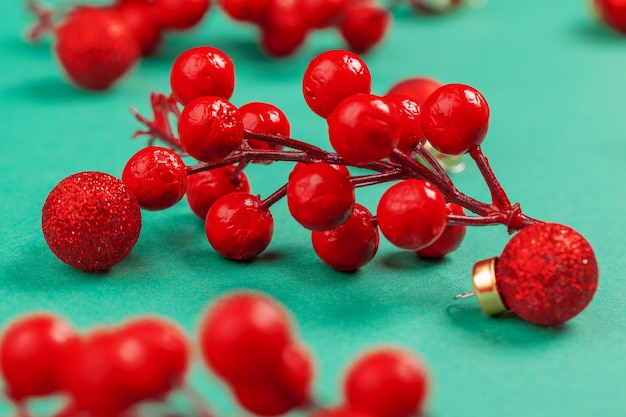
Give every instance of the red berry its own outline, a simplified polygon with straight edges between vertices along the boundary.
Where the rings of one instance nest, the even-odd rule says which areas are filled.
[[[424,136],[420,120],[420,108],[418,104],[407,96],[394,94],[385,96],[388,102],[393,104],[399,116],[400,122],[400,138],[396,148],[410,156]]]
[[[30,315],[11,323],[2,336],[0,343],[0,370],[3,376],[6,393],[11,400],[21,403],[26,397],[46,395],[59,391],[61,387],[59,379],[59,361],[78,340],[71,326],[63,320],[49,315]]]
[[[607,26],[621,34],[626,34],[626,1],[622,0],[593,0],[593,7],[599,17]]]
[[[312,242],[315,252],[325,264],[337,270],[344,271],[354,271],[368,263],[376,254],[379,243],[379,235],[371,214],[365,207],[355,203],[354,211],[347,221],[335,228],[329,230],[312,233]]]
[[[346,165],[328,164],[329,165],[340,172],[346,176],[350,176],[350,172],[347,167]],[[302,168],[310,164],[306,162],[298,162],[294,167],[290,173],[289,176],[289,180]]]
[[[244,128],[252,131],[256,133],[264,133],[284,136],[289,138],[290,132],[290,124],[285,114],[277,107],[271,104],[258,102],[253,102],[244,105],[239,108]],[[281,150],[282,146],[270,144],[266,142],[255,140],[246,140],[251,148],[267,150],[268,149]]]
[[[163,40],[162,32],[156,17],[155,10],[152,5],[142,0],[127,0],[119,2],[114,7],[124,24],[130,29],[144,56],[149,56],[154,54]]]
[[[201,161],[209,162],[221,160],[239,148],[243,142],[244,136],[244,130],[241,117],[236,107],[226,100],[216,96],[208,96],[195,99],[186,105],[181,114],[178,124],[178,131],[182,147],[189,155]]]
[[[343,407],[332,409],[323,409],[316,412],[309,417],[376,417],[375,415],[366,411],[353,408],[346,406],[341,406]]]
[[[371,413],[379,417],[408,417],[421,414],[427,391],[428,381],[426,372],[422,363],[413,355],[405,351],[394,349],[382,349],[367,353],[359,358],[352,366],[347,374],[344,386],[345,396],[351,407]]]
[[[177,57],[172,66],[170,73],[170,83],[173,94],[177,100],[183,104],[187,104],[194,99],[204,96],[215,96],[228,99],[233,95],[235,80],[234,64],[228,55],[215,48],[207,46],[203,46],[187,50]]]
[[[274,0],[270,5],[262,25],[261,34],[261,47],[268,55],[280,57],[289,55],[296,51],[305,41],[308,29],[298,1],[286,0]]]
[[[342,50],[332,50],[324,52],[316,57],[309,63],[303,78],[303,92],[306,103],[314,112],[325,119],[343,99],[357,93],[369,93],[371,89],[371,75],[365,63],[354,53]]]
[[[141,216],[140,207],[134,194],[118,179],[108,174],[97,172],[82,172],[70,176],[61,181],[49,194],[42,210],[42,227],[45,240],[53,253],[61,260],[72,267],[87,271],[99,271],[108,269],[128,256],[138,239],[141,227]]]
[[[210,244],[220,255],[232,260],[245,260],[254,258],[262,252],[270,243],[273,232],[273,219],[271,213],[263,207],[260,198],[244,192],[238,192],[225,195],[216,201],[211,207],[206,218],[205,231]]]
[[[310,388],[313,377],[314,367],[313,361],[308,351],[303,346],[293,343],[284,349],[278,371],[277,380],[280,381],[283,390],[294,406],[306,405],[310,400]]]
[[[389,25],[390,17],[390,13],[385,9],[380,7],[373,3],[365,2],[352,2],[344,10],[342,19],[339,24],[339,28],[342,35],[351,49],[358,53],[365,53],[381,41],[385,34]]]
[[[234,192],[250,192],[250,186],[246,174],[243,172],[233,175],[237,168],[236,164],[191,174],[188,179],[187,196],[187,200],[193,212],[204,221],[211,206],[216,200],[225,195]]]
[[[423,257],[430,258],[441,258],[457,249],[462,242],[465,236],[467,227],[463,226],[446,226],[443,232],[434,242],[423,248],[418,250],[417,254]],[[446,203],[447,214],[464,215],[465,213],[462,206],[454,203]]]
[[[481,93],[470,86],[459,84],[447,84],[436,90],[426,101],[422,107],[421,122],[425,136],[435,149],[445,154],[456,155],[465,153],[481,144],[487,134],[489,118],[489,108],[487,102]]]
[[[197,24],[203,17],[210,7],[210,0],[152,0],[160,26],[167,28],[176,29],[187,29]]]
[[[208,311],[200,328],[200,344],[205,361],[217,374],[233,383],[247,383],[262,382],[276,377],[280,371],[285,349],[291,344],[291,327],[290,320],[284,309],[273,300],[261,294],[245,292],[233,294],[223,297]]]
[[[57,57],[70,79],[80,87],[90,90],[103,90],[108,88],[131,68],[137,60],[140,54],[140,49],[131,30],[123,21],[118,13],[112,10],[93,6],[80,6],[71,12],[64,23],[57,28],[55,49]]]
[[[185,194],[187,183],[186,165],[176,153],[168,149],[154,146],[149,146],[139,151],[129,159],[122,173],[122,180],[129,189],[133,192],[142,208],[149,210],[160,210],[168,208],[180,201]]]
[[[338,20],[340,14],[346,7],[349,3],[350,0],[301,0],[301,7],[303,15],[308,25],[313,28],[325,28],[330,26]]]
[[[331,144],[338,154],[349,163],[356,164],[367,164],[388,157],[399,141],[401,133],[400,117],[396,108],[384,98],[368,94],[355,94],[343,100],[327,118],[329,137]]]
[[[347,220],[353,210],[355,199],[354,187],[346,175],[326,163],[312,163],[302,167],[290,177],[287,189],[287,199],[289,210],[295,220],[308,229],[314,231],[327,230],[338,226]]]
[[[436,80],[422,77],[416,77],[414,78],[410,78],[396,84],[388,91],[387,95],[404,95],[409,97],[421,107],[428,97],[436,90],[443,85],[443,84]]]
[[[408,179],[394,185],[387,190],[380,199],[377,210],[377,221],[383,235],[393,244],[401,248],[411,250],[418,250],[432,243],[443,233],[447,220],[446,202],[441,192],[427,181],[415,179]]]
[[[268,9],[273,0],[217,0],[222,9],[232,18],[238,20],[259,23],[264,22]]]

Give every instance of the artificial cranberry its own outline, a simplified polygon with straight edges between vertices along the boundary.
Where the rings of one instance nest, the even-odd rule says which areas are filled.
[[[208,212],[213,203],[221,197],[232,192],[250,192],[250,186],[246,174],[242,171],[235,174],[238,169],[236,165],[230,165],[192,174],[188,177],[187,195],[187,200],[190,207],[195,214],[204,221]]]
[[[222,9],[232,18],[236,20],[260,23],[264,21],[269,7],[273,0],[217,0]]]
[[[271,104],[259,102],[254,102],[243,105],[239,109],[244,128],[255,133],[264,133],[289,137],[290,133],[290,124],[285,114],[277,107]],[[255,149],[264,149],[281,150],[282,146],[276,145],[261,141],[248,139],[247,141],[250,146]]]
[[[323,262],[332,268],[342,271],[354,271],[368,263],[376,254],[379,243],[379,234],[369,210],[356,203],[352,215],[344,223],[337,227],[329,230],[312,233],[312,242],[314,250]]]
[[[622,0],[593,0],[593,7],[599,17],[607,26],[621,34],[626,34],[626,1]]]
[[[377,210],[377,222],[384,236],[393,244],[401,248],[411,250],[418,250],[434,242],[441,234],[446,226],[447,218],[446,202],[441,192],[428,181],[415,179],[409,179],[398,183],[389,188],[380,199]]]
[[[400,139],[401,132],[400,117],[394,106],[384,98],[369,94],[354,94],[343,100],[334,110],[327,119],[329,137],[331,144],[338,154],[349,163],[356,164],[365,164],[378,161],[389,156],[392,151],[397,145]]]
[[[152,5],[142,0],[127,0],[119,2],[114,6],[114,10],[118,12],[122,20],[130,29],[144,56],[149,56],[155,53],[163,40],[163,36]]]
[[[286,395],[278,384],[272,381],[257,381],[253,382],[236,382],[231,386],[238,403],[246,410],[260,416],[272,417],[284,414],[292,410],[295,406],[288,396]]]
[[[203,17],[210,7],[210,0],[152,0],[155,9],[159,24],[163,27],[173,29],[187,29],[197,24]]]
[[[187,50],[177,57],[172,66],[170,73],[170,83],[173,95],[178,101],[184,105],[197,98],[204,96],[216,96],[228,100],[233,94],[235,82],[234,65],[230,57],[218,49],[207,46],[203,46]]]
[[[457,249],[464,239],[466,232],[466,226],[446,226],[443,232],[434,242],[423,248],[417,251],[417,254],[426,258],[441,258]],[[446,209],[448,214],[461,215],[465,215],[465,213],[462,206],[454,203],[446,203]]]
[[[119,14],[113,10],[92,6],[81,6],[73,10],[68,16],[65,22],[56,29],[56,43],[55,48],[56,54],[62,66],[71,80],[79,86],[86,89],[97,91],[107,89],[133,66],[139,57],[140,53],[140,48],[130,28],[126,26]]]
[[[408,417],[421,414],[428,387],[428,379],[424,366],[413,354],[397,349],[382,349],[369,352],[359,358],[348,371],[344,385],[344,391],[347,401],[351,407],[371,413],[379,417]]]
[[[342,35],[351,49],[358,53],[365,53],[381,41],[385,34],[389,25],[390,15],[388,11],[372,2],[351,2],[345,9],[341,20],[339,24],[339,28]]]
[[[414,77],[402,81],[396,84],[388,91],[387,95],[401,95],[408,96],[421,107],[428,97],[436,90],[443,85],[441,82],[433,79],[422,77]]]
[[[424,136],[420,121],[420,107],[416,102],[407,96],[393,94],[385,96],[388,102],[392,103],[395,107],[400,119],[400,128],[401,132],[399,141],[396,147],[405,154],[410,155],[415,149]]]
[[[301,0],[301,7],[303,15],[308,25],[313,28],[325,28],[330,26],[337,21],[341,13],[346,7],[349,4],[350,0]]]
[[[370,93],[372,81],[369,70],[361,58],[352,52],[341,50],[332,50],[321,53],[310,62],[304,74],[303,81],[303,92],[306,103],[314,112],[325,119],[343,99],[357,93]]]
[[[277,377],[288,397],[295,406],[303,405],[308,403],[310,399],[310,390],[313,377],[314,368],[313,361],[309,352],[303,346],[293,343],[284,349],[279,367],[279,372]]]
[[[288,208],[294,219],[306,228],[314,231],[327,230],[338,226],[347,220],[351,214],[355,203],[355,195],[354,188],[348,177],[340,171],[325,163],[314,163],[303,166],[291,176],[287,188],[287,196]]]
[[[122,181],[135,195],[141,207],[148,210],[160,210],[168,208],[180,201],[185,194],[187,184],[186,165],[176,153],[166,148],[149,146],[139,151],[129,159],[122,173]]]
[[[269,245],[273,232],[273,219],[271,213],[263,206],[259,197],[243,192],[234,192],[226,195],[218,199],[210,208],[206,218],[205,231],[210,244],[220,255],[232,260],[247,260],[256,257]]]
[[[282,365],[284,351],[291,344],[291,322],[284,309],[273,300],[263,295],[250,292],[240,292],[223,297],[208,311],[200,327],[200,344],[203,356],[208,365],[219,375],[231,382],[238,383],[261,381],[277,378]]]
[[[311,163],[303,162],[297,162],[289,175],[289,180],[301,169],[310,164]],[[346,176],[350,176],[350,172],[347,167],[346,165],[331,164],[327,164],[329,165],[340,172]]]
[[[106,417],[119,415],[133,404],[137,400],[122,390],[127,374],[121,372],[120,358],[118,354],[119,338],[117,332],[100,330],[92,333],[85,338],[68,353],[60,364],[60,377],[64,390],[79,410],[85,411],[92,415]],[[143,349],[128,349],[129,360],[144,353]]]
[[[178,131],[182,147],[189,155],[201,161],[209,162],[221,160],[240,147],[243,142],[244,130],[240,114],[235,106],[223,98],[212,96],[207,96],[195,99],[186,105],[181,114],[178,124]]]
[[[260,43],[263,50],[269,55],[280,57],[290,55],[295,51],[304,43],[308,30],[304,17],[299,7],[301,2],[295,1],[273,1],[270,5],[267,11],[266,16],[261,28],[261,39]]]
[[[21,403],[26,397],[46,395],[59,391],[61,387],[59,379],[59,361],[78,340],[74,331],[68,323],[61,319],[48,315],[38,314],[24,317],[10,324],[2,336],[0,343],[0,370],[3,376],[6,393],[11,400]]]
[[[422,107],[421,120],[423,130],[426,137],[433,147],[440,152],[452,155],[456,155],[465,153],[481,144],[487,134],[489,118],[489,108],[487,102],[481,93],[472,87],[461,84],[448,84],[441,87],[431,94]]]

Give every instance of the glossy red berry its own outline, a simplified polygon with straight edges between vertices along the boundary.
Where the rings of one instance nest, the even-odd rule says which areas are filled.
[[[208,162],[221,160],[239,148],[243,142],[244,136],[244,129],[241,117],[236,107],[226,100],[216,96],[208,96],[195,99],[186,105],[181,114],[178,124],[178,131],[182,147],[189,155],[201,161]]]
[[[247,260],[256,257],[269,245],[273,232],[273,219],[271,213],[263,207],[260,198],[247,193],[237,192],[225,195],[216,201],[210,208],[206,218],[205,231],[210,244],[220,255],[232,260]]]
[[[260,294],[248,292],[241,292],[222,297],[207,313],[200,327],[200,344],[204,359],[214,372],[232,383],[257,383],[275,379],[282,365],[284,352],[291,343],[291,322],[284,309],[272,299]]]
[[[457,249],[461,244],[466,234],[467,226],[446,226],[443,232],[434,242],[423,248],[418,250],[417,254],[426,258],[441,258]],[[446,203],[446,209],[448,214],[461,215],[465,215],[465,213],[462,206],[454,203]]]
[[[170,83],[173,94],[178,101],[185,105],[194,99],[204,96],[216,96],[228,100],[233,94],[235,82],[234,65],[230,57],[218,49],[207,46],[203,46],[187,50],[177,57],[172,66],[170,73]]]
[[[351,407],[368,412],[380,417],[408,417],[421,414],[428,387],[428,377],[423,364],[413,354],[397,349],[383,349],[369,352],[359,358],[348,371],[344,385],[344,392],[348,403]]]
[[[421,120],[423,130],[427,139],[436,150],[446,154],[456,155],[465,153],[481,144],[487,134],[489,118],[489,108],[487,102],[481,93],[472,87],[460,84],[448,84],[441,87],[431,94],[422,107]]]
[[[312,233],[312,242],[314,250],[323,262],[332,268],[342,271],[354,271],[367,264],[376,254],[379,243],[379,232],[368,209],[356,203],[352,215],[344,223],[337,227],[329,230]]]
[[[268,9],[273,0],[218,0],[218,3],[223,10],[232,18],[236,20],[258,23],[265,21]]]
[[[204,221],[211,206],[216,200],[225,195],[234,192],[250,192],[250,186],[246,174],[242,171],[235,174],[237,168],[236,164],[191,174],[188,178],[187,195],[188,203],[193,212]]]
[[[622,0],[593,0],[593,7],[601,21],[603,22],[612,29],[622,34],[626,34],[626,1]]]
[[[293,175],[301,169],[308,165],[309,165],[309,163],[303,162],[297,162],[289,175],[289,179],[290,181],[293,176]],[[328,164],[329,165],[340,172],[346,176],[350,176],[350,172],[347,167],[346,165]]]
[[[168,208],[180,201],[185,194],[187,185],[186,165],[178,155],[169,149],[155,146],[149,146],[142,149],[130,158],[125,167],[122,174],[122,181],[135,195],[141,207],[148,210],[160,210]]]
[[[385,96],[386,100],[394,105],[400,121],[400,138],[396,148],[409,156],[416,148],[418,144],[424,137],[423,131],[421,126],[420,117],[420,107],[416,102],[407,96],[393,94]]]
[[[81,6],[73,10],[68,16],[65,22],[56,29],[56,42],[55,49],[57,57],[68,76],[76,85],[83,88],[97,91],[109,88],[113,83],[124,75],[137,61],[140,55],[140,48],[130,28],[125,25],[119,14],[112,10],[93,6]]]
[[[157,20],[153,6],[143,0],[127,0],[119,2],[114,6],[114,10],[118,13],[121,19],[124,23],[131,31],[140,48],[143,55],[148,56],[153,55],[157,50],[163,40],[162,30]]]
[[[287,196],[288,208],[294,219],[306,228],[314,231],[327,230],[338,226],[347,220],[352,213],[355,202],[355,195],[354,188],[348,177],[340,171],[325,163],[312,163],[302,167],[290,177],[287,189]]]
[[[10,324],[2,336],[0,343],[0,371],[3,377],[6,395],[13,401],[21,402],[28,397],[46,395],[58,392],[62,387],[59,380],[59,362],[69,349],[77,342],[78,338],[71,326],[63,320],[53,316],[40,314],[24,317]]]
[[[447,220],[446,202],[441,192],[426,180],[408,179],[394,185],[387,190],[380,199],[377,210],[377,221],[383,235],[393,244],[401,248],[411,250],[418,250],[432,243],[443,233]]]
[[[385,9],[372,2],[351,2],[344,10],[339,26],[340,31],[350,48],[357,53],[366,53],[377,44],[381,41],[388,29],[390,18],[390,13]]]
[[[257,133],[264,133],[284,136],[289,138],[290,132],[290,124],[285,114],[277,107],[271,104],[259,102],[252,102],[244,105],[239,108],[239,112],[241,116],[244,128]],[[248,139],[247,141],[251,148],[267,150],[268,149],[281,150],[282,146],[275,145],[261,141]]]
[[[313,59],[309,64],[304,74],[303,81],[303,92],[306,103],[314,112],[325,119],[343,99],[354,94],[370,92],[372,82],[369,70],[361,58],[352,52],[341,50],[333,50],[324,52]]]
[[[443,85],[441,82],[433,79],[422,77],[414,77],[402,81],[396,84],[388,91],[387,95],[402,95],[407,96],[417,103],[420,107],[424,103],[429,96],[436,90]]]
[[[97,172],[82,172],[70,176],[61,181],[49,194],[42,209],[42,227],[45,240],[52,252],[61,260],[72,267],[87,271],[100,271],[105,270],[118,263],[129,255],[137,240],[141,229],[141,213],[137,198],[120,180],[108,174]]]
[[[173,29],[188,29],[200,22],[210,7],[210,0],[152,0],[156,13],[159,24],[163,27]]]
[[[301,11],[299,1],[278,1],[271,2],[266,13],[265,19],[262,23],[260,44],[262,48],[268,55],[280,57],[289,55],[295,52],[304,42],[308,33],[308,27]]]
[[[384,98],[368,94],[354,94],[342,101],[327,118],[329,139],[334,149],[343,159],[353,164],[365,164],[378,161],[389,156],[400,140],[401,132],[400,117],[395,107]]]

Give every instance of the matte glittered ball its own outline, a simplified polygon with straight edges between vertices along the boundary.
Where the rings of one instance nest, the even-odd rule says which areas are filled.
[[[598,276],[598,266],[592,248],[585,238],[573,229],[567,226],[551,223],[537,223],[520,230],[506,245],[501,256],[478,262],[474,267],[473,276],[474,292],[484,312],[491,315],[510,310],[523,319],[535,324],[549,326],[562,324],[579,314],[590,302],[597,288]]]
[[[62,180],[50,193],[44,204],[42,212],[42,226],[44,237],[51,251],[61,260],[72,267],[87,271],[103,271],[116,264],[128,256],[138,239],[141,227],[141,217],[140,208],[136,198],[120,180],[108,174],[99,172],[82,172],[70,176]]]

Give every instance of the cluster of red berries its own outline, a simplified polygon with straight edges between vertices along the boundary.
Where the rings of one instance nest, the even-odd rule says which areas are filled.
[[[626,35],[626,1],[622,0],[591,0],[594,11],[602,22],[615,31],[623,35]]]
[[[169,147],[147,146],[129,159],[117,184],[93,177],[107,174],[81,173],[62,181],[45,202],[43,221],[44,237],[55,254],[67,264],[86,270],[104,269],[119,261],[121,252],[130,253],[140,226],[137,205],[151,211],[170,208],[186,195],[193,211],[204,220],[208,243],[222,256],[236,261],[256,258],[270,243],[273,233],[273,218],[269,208],[285,196],[291,216],[311,233],[313,249],[324,263],[340,271],[353,271],[367,264],[377,252],[380,232],[395,246],[429,257],[443,257],[459,247],[468,226],[505,225],[510,233],[516,232],[496,264],[495,258],[474,268],[474,288],[482,309],[491,315],[509,309],[530,322],[543,325],[558,325],[580,313],[592,299],[597,285],[598,268],[591,246],[580,234],[566,226],[540,222],[523,214],[518,203],[512,204],[496,178],[480,148],[488,129],[489,107],[480,91],[463,84],[440,85],[428,79],[410,79],[395,86],[385,96],[371,94],[371,75],[365,63],[354,53],[340,50],[326,51],[312,60],[304,73],[302,89],[305,101],[313,111],[327,121],[329,139],[335,153],[289,137],[290,126],[284,113],[274,105],[256,102],[237,107],[228,101],[233,92],[235,76],[233,62],[223,52],[211,47],[197,47],[176,58],[171,71],[172,95],[152,94],[153,122],[134,112],[147,129],[136,133],[164,141]],[[427,142],[438,152],[452,155],[469,154],[479,169],[491,193],[492,203],[481,202],[459,191],[441,164],[425,147]],[[252,193],[244,170],[248,163],[270,163],[274,161],[296,162],[286,184],[264,199]],[[355,201],[355,188],[396,181],[380,198],[375,215]],[[350,175],[347,165],[375,172],[362,175]],[[126,193],[136,197],[126,205],[112,204],[127,198]],[[171,124],[172,114],[178,120],[177,137]],[[189,156],[201,162],[188,165],[182,160]],[[116,207],[117,216],[111,216],[109,207]],[[87,215],[84,225],[77,212]],[[107,204],[96,205],[99,197]]]
[[[103,90],[108,88],[134,66],[141,56],[150,56],[156,52],[163,40],[164,32],[171,30],[178,31],[187,30],[198,24],[210,7],[210,0],[116,0],[111,6],[77,6],[68,11],[48,9],[41,6],[34,0],[27,0],[28,7],[38,18],[38,23],[31,29],[30,36],[31,40],[36,40],[45,33],[52,32],[56,39],[55,48],[56,56],[70,79],[78,86],[90,90]]]
[[[26,417],[28,398],[59,394],[67,396],[69,402],[57,416],[119,417],[148,401],[165,401],[167,394],[176,389],[189,393],[184,381],[186,372],[191,360],[187,337],[172,324],[157,318],[135,319],[115,328],[100,329],[80,336],[65,320],[44,313],[22,317],[8,326],[0,341],[0,372],[4,378],[6,395]],[[296,340],[292,322],[285,310],[271,298],[255,293],[234,293],[218,300],[206,314],[199,331],[200,350],[207,365],[228,384],[239,404],[247,410],[261,416],[276,416],[297,409],[320,407],[314,401],[311,388],[314,366],[310,354],[300,341]],[[422,411],[428,388],[427,374],[420,360],[408,352],[397,348],[381,348],[366,353],[356,360],[347,372],[344,383],[345,405],[315,412],[315,417],[409,417]],[[196,398],[190,398],[198,410],[198,415],[211,416],[206,409]]]
[[[357,52],[365,52],[381,41],[387,30],[390,19],[390,12],[374,0],[294,0],[290,1],[272,0],[219,0],[222,9],[232,18],[238,21],[247,22],[258,26],[260,30],[260,44],[263,50],[270,55],[277,56],[290,55],[304,43],[309,32],[313,30],[336,27],[350,48]]]

